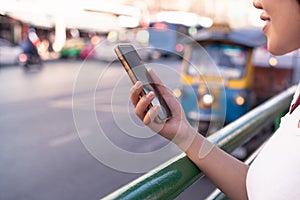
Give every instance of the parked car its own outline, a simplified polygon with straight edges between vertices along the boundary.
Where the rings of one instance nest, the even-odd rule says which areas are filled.
[[[11,42],[3,38],[0,38],[0,65],[13,65],[18,64],[19,60],[19,56],[22,52],[22,50],[20,46],[12,44]]]
[[[99,37],[95,40],[93,40],[92,45],[93,46],[86,45],[84,49],[83,47],[82,55],[87,55],[87,51],[89,56],[97,60],[99,60],[107,62],[112,62],[118,60],[114,50],[117,44],[122,43],[129,43],[135,46],[140,56],[143,60],[147,60],[150,56],[150,49],[148,45],[147,31],[142,29],[133,29],[135,30],[113,31],[109,32],[106,36]]]
[[[96,52],[95,51],[95,45],[90,42],[87,42],[81,50],[80,53],[80,58],[85,59],[94,59],[95,57]]]
[[[103,41],[97,45],[94,49],[95,53],[95,59],[96,59],[107,62],[112,62],[118,60],[116,55],[114,51],[114,47],[115,48],[117,44],[122,43],[129,43],[135,46],[142,60],[146,60],[150,57],[149,48],[146,47],[148,46],[144,46],[138,43],[138,42],[126,40],[124,41],[117,41],[111,42],[107,40],[105,41]]]

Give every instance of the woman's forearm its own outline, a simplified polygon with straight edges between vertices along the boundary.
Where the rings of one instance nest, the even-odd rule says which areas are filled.
[[[205,153],[205,157],[201,156],[201,147],[204,143],[203,141],[207,139],[202,136],[203,135],[197,134],[188,149],[185,151],[187,155],[201,170],[215,185],[231,199],[236,199],[240,200],[247,199],[246,184],[246,178],[248,170],[248,165],[247,165],[215,146],[212,149],[211,147],[209,152]]]

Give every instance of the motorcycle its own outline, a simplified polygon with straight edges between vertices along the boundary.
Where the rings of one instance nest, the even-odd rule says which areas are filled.
[[[23,53],[19,55],[19,63],[24,69],[26,71],[30,70],[32,68],[41,69],[43,66],[43,64],[40,57],[39,56],[39,55],[32,54],[28,53]]]

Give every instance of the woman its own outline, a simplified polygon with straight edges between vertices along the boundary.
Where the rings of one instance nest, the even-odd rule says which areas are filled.
[[[179,102],[176,99],[162,84],[153,71],[149,70],[150,74],[153,78],[168,104],[172,112],[173,117],[163,124],[155,124],[154,119],[158,112],[160,106],[155,106],[147,111],[148,106],[154,97],[154,93],[150,93],[142,98],[138,97],[142,90],[142,83],[138,82],[131,88],[131,100],[135,107],[135,111],[138,117],[149,127],[164,137],[170,140],[180,147],[187,155],[211,180],[220,189],[231,199],[295,199],[300,197],[300,157],[300,107],[293,108],[293,112],[287,114],[282,120],[280,127],[250,167],[241,162],[209,142],[200,134],[199,134],[190,126],[185,117]],[[254,0],[253,5],[258,9],[262,9],[261,19],[267,23],[263,28],[264,33],[268,39],[268,48],[271,53],[275,55],[281,55],[300,48],[300,0]],[[295,102],[300,92],[300,83],[293,100],[292,105]]]

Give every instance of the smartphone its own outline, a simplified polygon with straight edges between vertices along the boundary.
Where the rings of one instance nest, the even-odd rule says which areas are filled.
[[[119,44],[114,48],[115,52],[123,66],[130,78],[134,85],[137,81],[141,81],[143,84],[143,90],[141,94],[140,93],[141,96],[145,95],[151,91],[153,91],[155,95],[154,99],[151,103],[149,108],[155,105],[160,104],[160,108],[161,108],[158,115],[155,120],[158,123],[162,123],[169,119],[171,117],[171,113],[170,109],[161,94],[156,85],[151,78],[144,64],[135,48],[132,44],[127,44],[121,43],[123,44]]]

